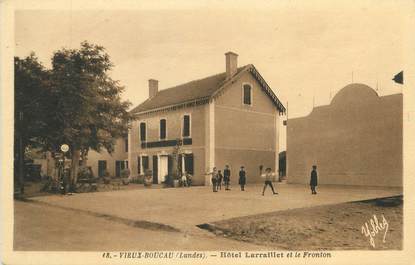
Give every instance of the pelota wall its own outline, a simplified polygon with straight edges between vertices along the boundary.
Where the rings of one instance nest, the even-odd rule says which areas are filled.
[[[363,84],[350,84],[337,93],[330,105],[317,107],[306,117],[289,119],[287,125],[287,174],[289,183],[309,183],[310,172],[313,164],[317,164],[319,175],[319,184],[332,184],[378,186],[402,187],[403,160],[402,155],[403,136],[402,138],[403,117],[402,94],[397,94],[379,97],[373,89]]]

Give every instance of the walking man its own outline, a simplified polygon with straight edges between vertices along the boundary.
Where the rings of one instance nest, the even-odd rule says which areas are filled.
[[[224,170],[223,173],[224,179],[223,177],[225,188],[225,190],[230,190],[229,187],[230,177],[231,173],[228,165],[226,165]]]
[[[310,178],[310,186],[312,194],[315,195],[317,194],[316,190],[317,182],[318,175],[316,170],[318,166],[314,165],[313,164]]]
[[[268,185],[270,186],[272,191],[274,195],[278,194],[278,193],[274,191],[274,188],[272,184],[272,181],[276,174],[271,172],[271,168],[267,168],[264,174],[261,175],[262,178],[265,178],[265,181],[263,189],[262,196],[264,196],[264,191],[265,193],[266,188]]]
[[[241,166],[239,173],[239,184],[241,187],[241,191],[244,191],[244,187],[246,183],[246,173],[244,167],[245,166]]]

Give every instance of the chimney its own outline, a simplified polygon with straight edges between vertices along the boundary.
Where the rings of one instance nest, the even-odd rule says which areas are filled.
[[[158,92],[158,80],[153,79],[149,79],[149,98],[151,98],[155,96]]]
[[[229,79],[233,77],[233,76],[237,71],[237,56],[239,56],[235,53],[230,51],[226,53],[225,52],[226,60],[226,79]]]

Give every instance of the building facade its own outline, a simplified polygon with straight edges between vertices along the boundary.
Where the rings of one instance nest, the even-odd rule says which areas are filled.
[[[311,167],[316,164],[319,174],[319,183],[324,184],[358,185],[373,186],[402,186],[403,170],[403,138],[402,134],[403,122],[403,116],[402,94],[397,94],[379,97],[375,90],[363,84],[350,84],[339,91],[333,99],[330,105],[316,107],[308,116],[299,118],[289,119],[287,123],[287,182],[292,183],[309,183]]]
[[[93,172],[94,176],[100,177],[104,176],[106,170],[111,177],[120,177],[122,170],[128,168],[128,138],[118,138],[115,143],[113,152],[110,155],[104,148],[101,152],[97,152],[91,149],[88,153],[86,165],[91,167]]]
[[[236,53],[228,52],[226,56],[226,72],[164,90],[158,90],[158,81],[149,79],[149,98],[131,111],[136,115],[137,120],[132,123],[132,127],[129,133],[129,154],[128,159],[132,175],[143,174],[146,169],[152,170],[154,184],[165,181],[165,176],[172,173],[173,159],[173,153],[177,153],[179,170],[188,172],[193,175],[193,184],[198,185],[205,185],[210,183],[210,178],[206,173],[211,172],[213,167],[223,169],[225,165],[229,165],[231,169],[231,182],[237,183],[239,167],[243,165],[247,172],[249,182],[259,181],[259,166],[270,167],[274,170],[278,170],[278,139],[279,115],[285,111],[284,107],[252,64],[237,68],[237,57]]]

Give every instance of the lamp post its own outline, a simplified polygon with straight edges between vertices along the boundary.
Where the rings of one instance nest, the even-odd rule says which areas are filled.
[[[63,153],[63,162],[62,171],[62,175],[63,191],[65,195],[66,193],[67,183],[66,179],[65,168],[65,155],[69,150],[69,146],[66,144],[62,144],[60,148]]]

